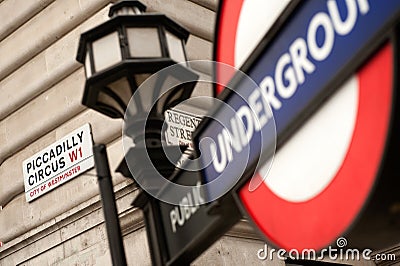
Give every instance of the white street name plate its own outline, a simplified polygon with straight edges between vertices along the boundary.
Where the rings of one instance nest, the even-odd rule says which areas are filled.
[[[165,113],[165,120],[168,125],[166,132],[166,140],[169,145],[182,145],[190,147],[188,148],[193,148],[192,137],[193,132],[201,121],[202,117],[178,110],[167,110]]]
[[[81,127],[27,159],[23,163],[23,171],[26,200],[29,202],[48,192],[81,174],[94,166],[93,150],[92,149],[93,144],[92,140],[90,124],[86,124]]]

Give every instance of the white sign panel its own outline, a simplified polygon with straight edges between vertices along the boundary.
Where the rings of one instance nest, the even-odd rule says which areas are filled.
[[[167,110],[165,113],[165,121],[167,122],[168,126],[166,133],[166,140],[168,144],[173,145],[182,145],[190,147],[188,148],[193,148],[192,138],[192,134],[202,120],[202,117],[196,116],[192,114],[178,110]]]
[[[90,124],[86,124],[27,159],[23,163],[23,171],[26,199],[28,203],[66,182],[81,174],[94,166],[94,161],[92,147],[93,146],[91,132]]]

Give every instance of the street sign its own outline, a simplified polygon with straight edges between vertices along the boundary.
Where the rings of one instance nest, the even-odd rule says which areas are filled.
[[[167,186],[161,189],[158,196],[162,198],[163,193],[171,193],[171,188],[174,193],[178,193],[181,200],[179,205],[172,205],[159,200],[143,192],[136,198],[133,204],[143,210],[149,242],[153,264],[158,265],[186,265],[191,262],[240,220],[242,214],[237,210],[233,197],[226,197],[221,201],[223,202],[216,212],[212,212],[213,208],[213,204],[205,204],[205,193],[204,188],[201,188],[201,177],[199,171],[188,171],[181,169],[170,177],[171,182],[185,186],[191,186],[191,190],[187,194],[182,194],[184,190],[176,190],[174,186]],[[188,164],[197,163],[194,161],[185,161]]]
[[[193,260],[230,229],[233,225],[237,223],[241,217],[240,212],[236,211],[232,200],[224,207],[220,208],[218,213],[210,213],[210,204],[204,204],[205,200],[204,191],[200,190],[201,180],[200,172],[194,172],[182,171],[173,182],[192,186],[192,192],[182,196],[181,205],[175,206],[161,202],[160,201],[161,218],[168,250],[170,257],[169,263],[179,265],[183,262],[188,262]]]
[[[203,117],[179,110],[174,109],[174,110],[170,109],[165,111],[165,120],[168,125],[165,134],[166,140],[168,145],[178,145],[187,146],[193,150],[192,134],[193,132],[201,121]]]
[[[25,190],[26,201],[29,202],[48,192],[81,174],[94,166],[92,143],[91,129],[89,124],[85,124],[59,140],[24,161],[22,165],[23,171]]]
[[[240,192],[241,203],[249,216],[272,244],[288,249],[321,248],[333,241],[346,231],[361,211],[375,182],[384,152],[391,116],[393,97],[393,59],[398,45],[392,43],[394,26],[398,21],[400,10],[400,1],[383,2],[363,0],[343,1],[292,1],[269,30],[242,68],[261,88],[273,111],[278,135],[278,151],[270,174],[254,192],[248,192],[249,185],[245,184]],[[241,19],[255,17],[245,13],[254,10],[267,10],[271,2],[249,1],[222,1],[220,6],[216,38],[216,60],[232,64],[239,62],[236,55],[239,31],[247,28]],[[218,123],[208,120],[207,124],[202,125],[196,143],[203,138],[210,138],[218,142]],[[217,176],[209,164],[202,173],[208,183]],[[225,101],[236,110],[238,94],[227,93]],[[242,157],[234,153],[231,162],[223,171],[230,171]],[[253,89],[239,83],[235,88],[238,93],[244,94]],[[262,179],[269,170],[261,167],[255,177]],[[250,160],[246,173],[255,170]],[[223,107],[214,116],[224,117]],[[329,147],[314,145],[317,143],[328,143]],[[320,133],[321,129],[328,129],[325,135]],[[252,9],[251,2],[259,5]],[[251,154],[250,158],[257,158],[257,154]],[[299,134],[292,136],[301,127]],[[255,153],[260,152],[255,149],[249,150]]]

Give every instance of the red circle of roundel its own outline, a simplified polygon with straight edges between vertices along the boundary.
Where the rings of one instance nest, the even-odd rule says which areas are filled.
[[[357,72],[359,83],[359,103],[354,130],[348,151],[343,162],[336,175],[331,182],[320,194],[305,202],[289,202],[275,195],[264,183],[252,192],[248,192],[248,184],[244,185],[239,194],[244,208],[249,216],[269,241],[282,248],[303,250],[311,248],[320,249],[332,242],[350,226],[360,212],[374,184],[384,150],[385,142],[388,130],[392,99],[393,47],[389,42],[368,62]],[[243,0],[229,2],[224,0],[220,6],[216,42],[215,59],[220,62],[234,65],[234,55],[236,32]]]
[[[241,9],[244,0],[225,1],[221,0],[219,8],[217,22],[217,30],[215,38],[216,41],[215,46],[214,57],[215,61],[225,63],[229,65],[234,66],[234,61],[235,45],[236,35],[239,19]],[[226,70],[220,72],[216,68],[216,75],[220,84],[228,84],[229,79],[231,78],[230,73],[226,73]],[[216,88],[217,93],[219,93],[225,88],[221,85],[217,85]]]

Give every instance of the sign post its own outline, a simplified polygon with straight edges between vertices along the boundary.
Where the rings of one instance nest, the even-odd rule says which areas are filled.
[[[113,265],[123,266],[127,266],[120,225],[119,223],[118,214],[115,197],[109,165],[106,147],[104,144],[98,144],[93,147],[95,165],[96,163],[96,169],[103,210],[109,245]]]

